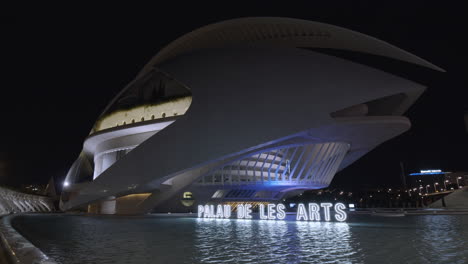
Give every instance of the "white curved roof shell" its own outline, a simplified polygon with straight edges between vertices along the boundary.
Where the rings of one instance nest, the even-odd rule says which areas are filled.
[[[162,63],[179,55],[200,49],[214,48],[241,44],[246,45],[268,44],[287,47],[326,48],[344,50],[367,53],[391,58],[415,64],[439,71],[445,71],[439,67],[425,60],[388,43],[361,33],[347,29],[323,23],[291,18],[269,17],[249,17],[229,20],[204,26],[180,37],[161,50],[143,69],[140,74],[145,73],[153,66]]]

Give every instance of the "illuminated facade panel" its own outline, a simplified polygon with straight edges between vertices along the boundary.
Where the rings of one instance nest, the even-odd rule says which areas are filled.
[[[198,184],[203,185],[255,185],[259,184],[278,185],[310,185],[319,188],[328,186],[346,153],[350,147],[348,143],[332,142],[324,143],[300,145],[296,145],[273,149],[244,158],[230,163],[202,177]]]

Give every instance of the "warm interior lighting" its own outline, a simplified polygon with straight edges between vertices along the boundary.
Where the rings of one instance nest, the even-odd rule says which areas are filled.
[[[161,119],[166,117],[166,113],[171,113],[171,115],[184,115],[190,105],[192,101],[192,96],[184,96],[186,97],[177,98],[170,101],[152,105],[150,104],[137,106],[130,109],[123,110],[119,110],[107,115],[98,121],[97,122],[93,132],[96,132],[114,127],[121,125],[125,125],[135,123],[142,122],[145,120],[152,120]]]

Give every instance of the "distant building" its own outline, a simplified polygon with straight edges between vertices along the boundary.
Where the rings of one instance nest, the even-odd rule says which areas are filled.
[[[43,195],[45,191],[46,187],[46,185],[38,184],[25,184],[27,185],[22,185],[20,189],[21,189],[22,192],[30,194],[34,194]]]
[[[432,193],[437,192],[448,191],[458,189],[464,186],[468,179],[468,172],[445,172],[439,169],[432,169],[430,170],[421,170],[420,172],[414,173],[409,174],[408,180],[410,189],[414,190],[415,189],[422,193]]]
[[[454,185],[459,188],[460,188],[467,185],[466,184],[468,181],[468,172],[463,171],[460,171],[456,172],[449,172],[445,174],[445,180],[448,182],[446,183],[451,185],[451,187],[454,187]]]

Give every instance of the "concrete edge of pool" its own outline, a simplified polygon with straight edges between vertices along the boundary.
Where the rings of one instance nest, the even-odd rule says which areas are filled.
[[[12,220],[16,217],[24,215],[31,215],[31,213],[19,213],[21,214],[0,215],[0,263],[22,263],[27,264],[31,263],[36,264],[58,264],[50,258],[37,247],[35,246],[15,229],[12,225]],[[176,213],[172,214],[155,214],[155,216],[176,217],[191,217],[196,218],[198,214],[182,213]],[[65,215],[60,213],[47,213],[47,215]],[[81,215],[85,216],[90,214],[65,214],[68,215]],[[112,218],[116,216],[108,216]]]
[[[46,264],[56,264],[56,262],[51,259],[44,254],[40,249],[36,247],[24,237],[16,230],[12,227],[11,222],[13,218],[23,214],[16,214],[14,215],[8,215],[0,216],[0,226],[1,252],[0,261],[11,263],[23,263]]]

